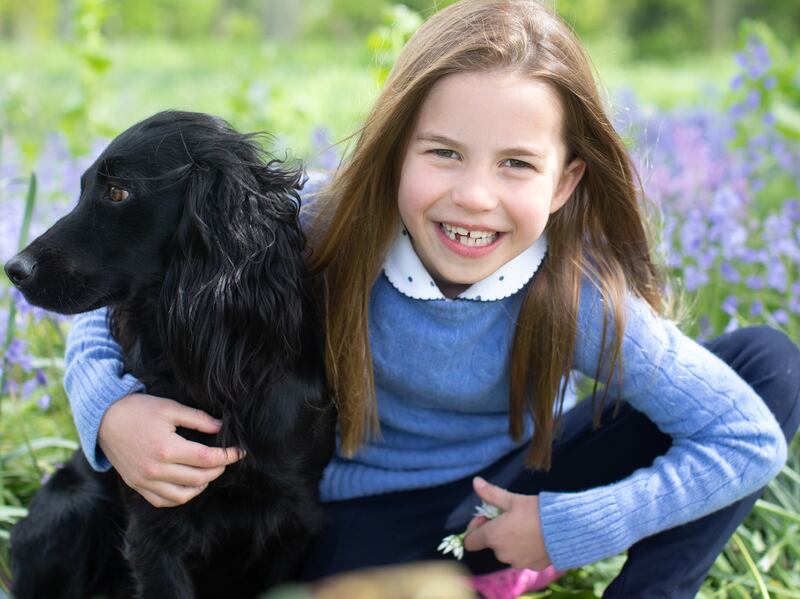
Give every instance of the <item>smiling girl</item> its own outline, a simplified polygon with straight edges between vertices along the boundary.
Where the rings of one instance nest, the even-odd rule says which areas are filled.
[[[566,165],[566,149],[561,140],[561,111],[556,93],[546,84],[513,72],[466,72],[444,78],[432,88],[420,111],[403,156],[397,195],[397,205],[400,217],[410,235],[415,252],[444,295],[452,298],[478,281],[485,279],[528,249],[542,236],[549,217],[566,202],[584,172],[585,162],[577,157]]]
[[[329,383],[339,406],[339,444],[320,487],[330,524],[306,563],[306,579],[366,566],[435,558],[440,538],[470,526],[464,563],[478,575],[505,567],[564,570],[628,550],[628,562],[606,592],[607,597],[693,597],[718,553],[785,460],[787,443],[800,421],[800,352],[784,335],[767,328],[743,329],[701,345],[683,335],[666,313],[662,277],[654,264],[637,180],[626,151],[603,109],[586,55],[569,29],[550,11],[530,0],[464,0],[434,15],[408,43],[357,138],[355,148],[313,205],[311,266],[320,274]],[[235,458],[231,452],[196,448],[174,432],[181,425],[213,432],[220,423],[168,400],[130,392],[142,389],[134,379],[120,377],[119,350],[107,334],[103,312],[76,321],[69,340],[66,384],[85,451],[96,468],[115,467],[126,481],[156,505],[169,506],[191,500]],[[601,382],[589,400],[576,404],[569,378],[575,370]],[[491,521],[470,516],[482,498],[504,512]]]

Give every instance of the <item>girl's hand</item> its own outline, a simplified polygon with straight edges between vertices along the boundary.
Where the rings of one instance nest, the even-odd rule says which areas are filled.
[[[478,496],[486,502],[499,508],[503,511],[501,515],[491,520],[481,516],[475,517],[468,525],[469,532],[464,539],[464,548],[470,552],[488,548],[492,549],[497,559],[515,568],[527,568],[539,571],[552,564],[545,548],[540,522],[538,497],[511,493],[476,477],[473,481],[473,486]]]
[[[244,455],[236,447],[226,448],[211,447],[184,439],[175,432],[178,426],[213,434],[219,431],[222,423],[202,411],[185,406],[172,400],[143,394],[131,394],[110,405],[101,422],[98,437],[98,444],[125,483],[139,493],[155,507],[172,507],[185,503],[203,491],[210,482],[222,474],[226,466],[239,460]]]

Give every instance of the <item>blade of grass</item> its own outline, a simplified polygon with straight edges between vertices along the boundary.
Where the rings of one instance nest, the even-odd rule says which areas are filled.
[[[778,480],[774,480],[770,486],[770,490],[773,496],[774,502],[781,507],[793,512],[797,511],[796,507],[800,506],[800,502],[794,497],[792,495],[788,488],[788,485],[784,485]]]
[[[747,547],[738,533],[734,533],[732,538],[734,543],[737,547],[746,563],[748,568],[754,579],[760,594],[763,599],[769,599],[770,596],[765,583]]]
[[[759,510],[779,516],[791,522],[798,523],[800,524],[800,515],[788,511],[774,504],[761,499],[759,499],[755,505],[755,509]]]
[[[789,478],[796,484],[800,485],[800,475],[789,466],[785,464],[780,473],[780,474]]]
[[[19,238],[18,247],[19,250],[23,249],[27,244],[33,208],[35,203],[37,188],[37,179],[35,173],[31,173],[29,185],[26,197],[25,209]],[[8,316],[6,330],[6,336],[3,345],[3,354],[2,363],[0,369],[0,394],[5,388],[7,369],[7,362],[6,357],[8,348],[13,340],[16,311],[16,303],[10,298],[9,305]]]
[[[32,451],[51,448],[63,449],[71,451],[77,450],[79,446],[75,441],[58,437],[42,437],[31,440],[29,444],[23,444],[9,451],[0,457],[0,461],[5,460],[10,460],[21,456]]]

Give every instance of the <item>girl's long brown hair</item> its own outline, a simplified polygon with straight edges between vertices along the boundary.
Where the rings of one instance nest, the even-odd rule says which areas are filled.
[[[609,318],[613,310],[613,341],[609,355],[601,358],[595,378],[600,378],[600,363],[609,365],[603,380],[607,384],[619,369],[619,355],[624,325],[624,297],[628,290],[645,299],[657,313],[663,312],[660,274],[651,259],[650,245],[640,204],[641,188],[625,149],[603,109],[587,56],[570,30],[552,12],[532,0],[464,0],[433,15],[407,44],[357,137],[355,146],[319,201],[311,237],[313,269],[321,274],[323,303],[326,320],[326,360],[329,380],[338,402],[342,454],[351,455],[379,429],[368,330],[368,306],[371,290],[399,224],[396,198],[403,154],[419,108],[433,85],[447,75],[472,71],[508,70],[549,83],[561,99],[568,162],[577,157],[586,161],[585,174],[569,200],[547,223],[548,253],[524,298],[515,333],[512,354],[509,431],[516,440],[522,436],[525,410],[530,412],[536,426],[527,461],[532,467],[549,468],[554,427],[565,395],[562,380],[571,372],[580,290],[585,277],[597,283],[604,298],[605,321],[601,347],[606,347]]]

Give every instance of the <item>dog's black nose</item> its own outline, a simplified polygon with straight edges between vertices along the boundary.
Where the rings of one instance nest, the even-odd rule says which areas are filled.
[[[6,263],[4,269],[8,277],[16,287],[18,286],[31,276],[35,270],[37,265],[35,260],[21,252]]]

